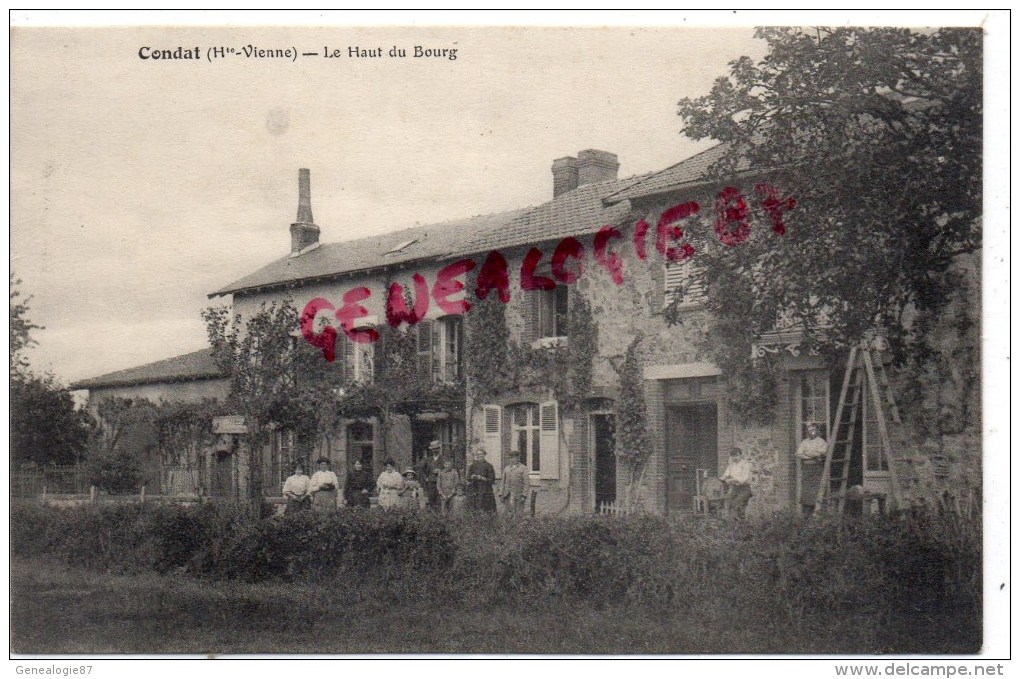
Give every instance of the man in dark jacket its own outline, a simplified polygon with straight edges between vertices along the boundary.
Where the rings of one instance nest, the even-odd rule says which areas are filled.
[[[441,455],[441,444],[436,439],[429,443],[427,456],[420,462],[416,474],[425,491],[428,506],[431,511],[439,512],[438,478],[443,466]]]
[[[370,496],[374,488],[374,480],[371,471],[364,468],[361,460],[356,460],[353,469],[348,472],[344,488],[344,496],[348,507],[370,508]]]

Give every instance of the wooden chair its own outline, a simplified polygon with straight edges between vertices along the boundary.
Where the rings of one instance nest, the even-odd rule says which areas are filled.
[[[725,484],[715,477],[708,477],[708,469],[697,469],[695,478],[696,484],[696,493],[694,497],[694,512],[702,513],[706,516],[717,512],[725,506],[726,496]]]

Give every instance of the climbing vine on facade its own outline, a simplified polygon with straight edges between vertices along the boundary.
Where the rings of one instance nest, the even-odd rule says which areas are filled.
[[[647,416],[642,363],[638,348],[643,338],[639,332],[629,344],[622,363],[617,369],[620,382],[620,397],[617,410],[617,439],[616,456],[626,465],[628,472],[627,504],[631,507],[635,505],[637,496],[651,452],[651,441],[648,430]]]
[[[587,301],[580,293],[572,293],[569,298],[567,341],[565,346],[538,347],[511,339],[506,317],[506,306],[493,295],[476,303],[467,316],[467,333],[466,362],[471,376],[471,393],[476,402],[485,402],[516,391],[549,389],[564,410],[580,409],[584,399],[591,395],[594,361],[598,353],[598,330]]]

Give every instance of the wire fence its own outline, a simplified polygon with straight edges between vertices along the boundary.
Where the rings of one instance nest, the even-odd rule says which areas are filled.
[[[10,482],[10,497],[15,498],[28,498],[44,495],[86,495],[90,493],[91,480],[86,465],[66,465],[29,469],[16,469],[11,471]],[[180,496],[209,495],[213,490],[211,470],[202,464],[161,465],[154,483],[151,476],[146,491],[151,495]],[[262,478],[263,496],[278,497],[282,492],[282,485],[287,472],[283,464],[270,462],[262,465]]]
[[[42,494],[44,491],[53,494],[87,494],[89,490],[89,480],[85,467],[81,465],[65,465],[61,466],[50,466],[36,469],[14,470],[11,475],[11,497],[29,497]]]

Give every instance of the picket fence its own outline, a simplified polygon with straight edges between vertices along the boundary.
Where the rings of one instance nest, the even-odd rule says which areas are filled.
[[[630,515],[633,510],[622,503],[617,501],[609,502],[602,501],[597,507],[597,514],[607,516],[621,517]]]

